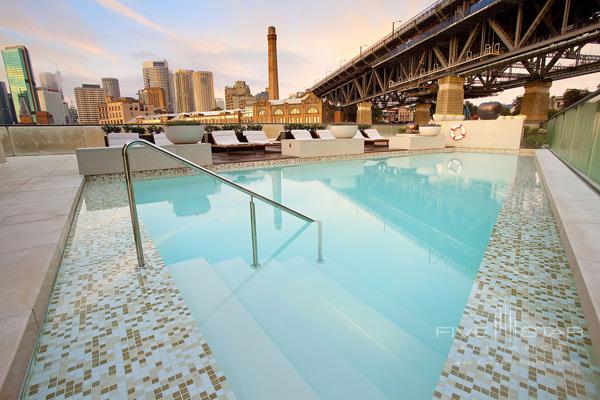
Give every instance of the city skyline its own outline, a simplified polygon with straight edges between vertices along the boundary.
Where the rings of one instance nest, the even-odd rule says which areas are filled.
[[[305,89],[347,59],[358,53],[357,44],[372,44],[390,31],[394,19],[407,20],[434,2],[419,0],[401,4],[383,0],[379,7],[362,7],[358,1],[302,4],[291,15],[285,2],[238,3],[233,9],[227,4],[198,4],[186,1],[169,13],[164,13],[158,2],[153,0],[142,3],[125,0],[100,0],[82,3],[69,0],[58,0],[50,4],[34,1],[25,1],[18,4],[4,4],[0,19],[0,47],[22,44],[30,50],[35,77],[41,72],[60,70],[63,75],[64,98],[74,103],[74,88],[84,83],[100,84],[102,77],[110,76],[119,79],[122,95],[134,97],[144,84],[140,69],[141,62],[151,60],[168,60],[171,73],[179,68],[214,72],[215,98],[224,98],[224,88],[238,80],[246,80],[254,95],[268,86],[266,36],[265,28],[270,25],[277,26],[279,37],[279,77],[281,98]],[[593,89],[600,80],[600,73],[554,82],[550,94],[559,95],[568,87]],[[506,103],[522,93],[523,88],[502,92],[497,98]],[[0,81],[6,82],[5,70],[0,70]],[[203,24],[198,24],[196,15],[203,15]],[[339,30],[343,26],[353,26],[350,30]],[[148,43],[146,48],[138,43]]]

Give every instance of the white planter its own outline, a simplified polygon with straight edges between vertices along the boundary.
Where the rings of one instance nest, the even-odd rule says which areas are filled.
[[[441,131],[441,125],[439,126],[428,126],[422,125],[420,126],[419,127],[419,134],[425,136],[437,136]]]
[[[332,125],[331,124],[330,129],[333,135],[336,139],[348,139],[354,137],[357,132],[357,126],[355,125]]]
[[[448,120],[448,115],[442,114],[433,114],[432,119],[436,122]]]
[[[196,125],[188,125],[170,126],[166,125],[164,129],[168,140],[174,144],[195,144],[199,142],[202,138],[205,132],[204,126]]]

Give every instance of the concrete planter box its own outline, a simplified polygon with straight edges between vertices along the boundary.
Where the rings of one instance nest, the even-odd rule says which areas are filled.
[[[392,149],[415,150],[434,149],[445,148],[445,139],[442,135],[433,136],[429,136],[410,134],[400,134],[390,138],[389,143],[389,148]]]
[[[319,139],[313,140],[282,140],[282,154],[286,156],[291,156],[304,158],[309,157],[317,157],[343,155],[354,154],[362,154],[364,151],[364,140],[351,138],[343,140],[323,140]]]
[[[123,172],[122,149],[119,147],[106,147],[102,148],[81,148],[76,150],[77,160],[80,174],[87,175],[97,175]],[[185,166],[181,163],[171,159],[153,149],[147,148],[133,148],[131,151],[131,166],[133,171],[154,170],[161,169],[180,168]],[[202,166],[212,164],[211,144],[190,144],[188,145],[169,145],[161,147]]]
[[[170,126],[166,125],[164,129],[166,135],[168,139],[171,143],[178,144],[195,144],[199,142],[202,138],[205,132],[204,126],[196,125],[176,125]]]

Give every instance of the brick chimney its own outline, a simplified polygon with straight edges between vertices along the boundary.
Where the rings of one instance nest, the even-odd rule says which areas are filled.
[[[267,37],[268,41],[268,68],[269,88],[268,92],[270,100],[279,100],[278,72],[277,55],[277,38],[276,31],[275,27],[271,26],[268,29],[268,33]]]

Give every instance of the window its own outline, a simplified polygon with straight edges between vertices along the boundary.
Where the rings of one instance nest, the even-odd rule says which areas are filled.
[[[282,110],[280,109],[278,109],[274,111],[274,115],[282,115],[284,114]]]
[[[267,111],[263,109],[261,109],[258,114],[260,116],[265,116],[267,115]]]
[[[309,114],[316,114],[318,113],[318,109],[315,107],[310,107],[307,112]]]
[[[292,108],[290,112],[290,114],[295,115],[300,114],[300,110],[297,108]]]

